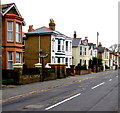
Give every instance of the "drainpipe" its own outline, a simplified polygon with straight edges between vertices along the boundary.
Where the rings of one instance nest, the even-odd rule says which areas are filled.
[[[40,34],[39,36],[39,64],[40,62]]]

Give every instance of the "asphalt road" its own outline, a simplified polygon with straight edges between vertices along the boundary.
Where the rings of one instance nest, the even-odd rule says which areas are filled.
[[[104,75],[93,78],[88,80],[80,81],[79,82],[57,88],[52,89],[47,91],[42,92],[32,95],[14,100],[7,102],[3,103],[3,107],[2,110],[5,111],[117,111],[118,109],[118,84],[119,86],[118,79],[118,72],[111,72],[113,73],[108,73]]]

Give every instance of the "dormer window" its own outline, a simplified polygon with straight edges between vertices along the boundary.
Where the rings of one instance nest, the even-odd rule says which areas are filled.
[[[13,22],[8,21],[10,22],[7,23],[8,28],[7,26],[8,30],[8,39],[6,40],[11,41],[13,41]]]

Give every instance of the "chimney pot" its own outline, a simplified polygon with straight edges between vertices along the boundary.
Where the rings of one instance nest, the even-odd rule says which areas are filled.
[[[31,31],[34,30],[33,27],[33,25],[29,25],[28,33],[29,32]]]
[[[55,24],[53,19],[50,19],[49,27],[51,30],[55,30]]]
[[[75,30],[74,32],[74,38],[76,38],[77,37],[76,32]]]
[[[102,45],[100,41],[98,47],[102,47]]]

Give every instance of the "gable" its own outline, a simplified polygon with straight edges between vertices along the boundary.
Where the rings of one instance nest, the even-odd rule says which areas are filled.
[[[20,16],[17,12],[15,8],[13,7],[5,14],[14,14]]]
[[[15,14],[21,17],[21,15],[15,4],[16,3],[11,3],[9,4],[3,4],[2,7],[2,14],[3,16],[7,14]]]

